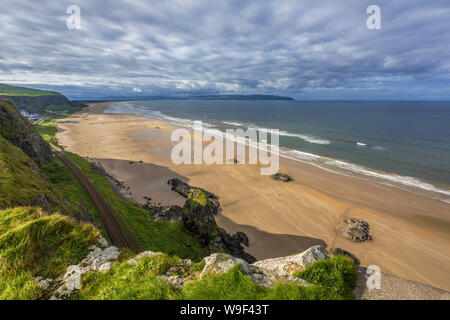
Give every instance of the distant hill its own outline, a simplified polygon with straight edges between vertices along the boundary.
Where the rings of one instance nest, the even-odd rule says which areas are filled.
[[[72,104],[76,103],[80,104],[94,102],[119,101],[129,101],[152,100],[245,100],[249,101],[254,100],[294,100],[293,98],[289,97],[280,96],[274,95],[201,95],[197,96],[125,96],[103,97],[102,99],[90,100],[84,100],[72,101]]]
[[[208,95],[204,96],[194,96],[183,98],[180,99],[193,100],[294,100],[293,98],[289,97],[280,96],[274,95]]]
[[[57,92],[14,86],[4,84],[0,84],[0,97],[9,100],[14,103],[17,108],[25,110],[30,113],[37,113],[42,114],[46,112],[63,111],[70,111],[77,107],[72,105],[70,101],[63,95]]]

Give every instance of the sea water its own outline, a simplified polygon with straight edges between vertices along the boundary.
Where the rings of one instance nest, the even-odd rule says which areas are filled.
[[[281,156],[313,164],[328,170],[369,179],[419,192],[450,203],[450,102],[400,101],[271,101],[171,100],[157,100],[116,102],[108,112],[121,113],[132,113],[154,118],[166,120],[182,126],[191,126],[194,120],[202,120],[204,126],[221,130],[252,127],[280,130]]]

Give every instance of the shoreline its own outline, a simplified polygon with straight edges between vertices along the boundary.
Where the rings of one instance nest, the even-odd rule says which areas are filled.
[[[72,119],[73,123],[60,121],[58,139],[68,150],[100,161],[107,171],[130,187],[130,196],[139,203],[144,204],[143,197],[150,195],[155,203],[183,204],[185,200],[167,187],[167,178],[178,177],[192,185],[200,187],[219,195],[223,211],[216,218],[217,223],[229,233],[243,231],[250,237],[250,245],[246,250],[259,259],[292,254],[312,245],[321,244],[329,248],[342,248],[356,255],[364,266],[379,265],[384,273],[450,290],[450,278],[448,270],[450,259],[445,251],[450,244],[450,220],[444,213],[450,210],[450,204],[394,187],[328,171],[310,164],[280,157],[280,172],[294,176],[294,181],[287,184],[275,181],[266,176],[257,175],[255,166],[245,165],[194,165],[174,166],[166,156],[171,145],[167,138],[174,125],[129,114],[104,114],[102,109],[107,108],[107,103],[92,106],[64,120]],[[341,237],[336,230],[344,217],[358,218],[369,222],[374,241],[355,243]]]
[[[437,199],[446,203],[450,203],[450,186],[440,183],[425,179],[372,168],[363,165],[350,162],[344,159],[336,158],[332,158],[298,150],[284,146],[279,146],[279,156],[284,158],[314,166],[330,172],[357,178],[372,182],[376,182],[435,199]],[[158,116],[151,116],[125,112],[120,112],[112,103],[117,103],[115,101],[100,110],[103,112],[107,109],[111,109],[105,114],[126,114],[140,116],[157,121],[167,122],[176,127],[181,127],[193,130],[192,125],[187,125],[193,121],[191,120],[164,116],[158,112]],[[245,124],[222,121],[223,123],[246,128]],[[211,124],[205,123],[207,129]],[[248,145],[248,142],[244,144]]]

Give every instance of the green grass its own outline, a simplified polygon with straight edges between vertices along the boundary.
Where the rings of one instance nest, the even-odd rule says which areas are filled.
[[[69,265],[76,264],[87,255],[89,246],[98,242],[99,232],[91,225],[78,223],[70,218],[56,213],[49,215],[37,208],[23,207],[18,207],[0,211],[0,299],[32,299],[39,298],[42,292],[33,278],[39,276],[46,278],[54,278],[63,273]]]
[[[0,135],[0,209],[17,206],[41,206],[50,211],[59,210],[69,214],[70,210],[59,191],[52,185],[46,176],[42,174],[36,164],[20,149],[10,143]]]
[[[355,288],[357,275],[356,269],[353,262],[350,258],[343,256],[333,256],[328,260],[320,260],[312,264],[307,268],[294,274],[294,276],[304,279],[309,282],[320,286],[328,290],[332,293],[345,299],[353,299],[354,297],[352,291]]]
[[[111,270],[106,273],[92,272],[86,275],[83,279],[82,289],[76,293],[73,299],[80,300],[117,300],[142,299],[163,300],[176,299],[180,297],[180,292],[172,285],[157,276],[162,274],[167,271],[170,267],[179,263],[179,259],[164,254],[152,257],[140,259],[135,267],[125,262],[120,264],[115,264]]]
[[[54,187],[58,189],[63,196],[66,202],[70,203],[73,208],[77,208],[79,218],[82,218],[83,221],[93,221],[105,237],[106,233],[101,221],[98,213],[89,196],[73,174],[62,161],[55,157],[52,162],[42,165],[41,172],[46,175]]]
[[[243,274],[239,265],[222,274],[207,274],[203,278],[186,282],[180,290],[157,276],[165,273],[171,267],[177,265],[179,259],[165,255],[140,259],[135,267],[125,262],[114,264],[113,268],[107,273],[91,272],[83,278],[82,288],[73,299],[178,299],[201,300],[331,300],[354,299],[349,293],[350,288],[354,288],[357,279],[347,276],[351,273],[356,272],[352,261],[345,257],[333,257],[329,260],[317,261],[298,274],[313,280],[313,285],[306,287],[292,283],[278,282],[273,287],[267,288],[257,285],[247,276]],[[327,277],[322,275],[332,272],[333,276]]]
[[[37,130],[38,132],[42,137],[45,141],[56,146],[59,146],[58,142],[55,136],[58,131],[57,126],[57,124],[50,118],[45,118],[44,120],[40,122],[37,126]]]
[[[0,97],[1,95],[12,96],[28,96],[32,97],[46,95],[60,95],[59,93],[51,91],[34,89],[15,86],[3,84],[0,84]]]
[[[241,272],[239,264],[226,273],[218,275],[214,274],[207,274],[202,279],[185,283],[182,290],[182,295],[183,299],[194,300],[247,300],[262,299],[268,290],[258,285],[252,280]]]

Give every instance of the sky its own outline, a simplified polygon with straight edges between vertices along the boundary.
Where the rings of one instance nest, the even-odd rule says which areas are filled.
[[[119,97],[172,96],[216,94],[273,94],[308,100],[315,99],[450,100],[450,0],[425,1],[421,0],[302,0],[288,1],[166,0],[128,1],[3,0],[0,15],[0,83],[4,83],[58,91],[73,99],[94,99]],[[366,12],[369,5],[377,5],[380,10],[381,29],[368,29],[367,20],[372,14]],[[80,9],[80,28],[73,28],[76,15],[66,9],[73,4]]]

